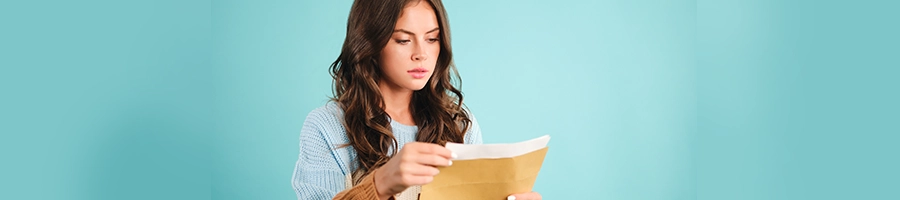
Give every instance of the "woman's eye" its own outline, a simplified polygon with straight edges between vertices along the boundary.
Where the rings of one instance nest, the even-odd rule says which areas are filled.
[[[440,40],[437,38],[431,38],[427,40],[429,41],[428,42],[432,43],[437,42]]]
[[[409,40],[396,40],[397,43],[404,45],[409,43],[411,41]]]

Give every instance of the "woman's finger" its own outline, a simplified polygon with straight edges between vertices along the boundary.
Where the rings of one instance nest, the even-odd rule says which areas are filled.
[[[433,176],[409,176],[401,178],[403,179],[402,181],[406,183],[410,186],[417,185],[424,185],[429,183],[433,181]]]
[[[540,194],[536,192],[530,192],[526,193],[514,194],[507,197],[507,200],[541,200],[542,198]]]
[[[430,154],[421,154],[416,158],[416,162],[423,165],[436,166],[448,166],[452,164],[452,161],[451,161],[447,158],[441,156]]]
[[[453,153],[448,149],[442,146],[435,144],[428,143],[423,145],[419,148],[418,148],[420,153],[425,154],[431,154],[440,156],[445,158],[450,159],[455,157]]]
[[[414,167],[410,167],[409,171],[409,175],[410,174],[417,176],[433,176],[438,175],[439,171],[436,167],[425,165],[417,165]]]

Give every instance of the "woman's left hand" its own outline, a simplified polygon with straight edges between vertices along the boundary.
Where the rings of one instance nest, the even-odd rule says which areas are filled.
[[[507,197],[507,200],[540,200],[543,198],[542,197],[539,193],[535,192],[529,192],[527,193],[522,193],[510,195],[511,196]]]

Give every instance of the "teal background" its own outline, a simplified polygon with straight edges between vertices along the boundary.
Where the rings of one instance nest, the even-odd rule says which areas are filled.
[[[515,142],[547,134],[554,137],[535,189],[548,199],[897,199],[899,136],[898,52],[900,29],[896,24],[898,3],[886,1],[588,1],[481,1],[459,0],[445,2],[450,18],[456,64],[462,76],[466,102],[480,122],[486,143]],[[307,112],[324,104],[331,92],[327,67],[339,54],[351,1],[112,1],[91,0],[75,2],[0,2],[0,199],[296,199],[289,182],[297,154],[298,133]]]
[[[211,44],[209,1],[110,1],[88,0],[84,1],[0,1],[0,134],[0,199],[209,199],[211,151],[213,86],[209,48]]]
[[[697,1],[698,37],[697,93],[698,131],[694,138],[694,165],[697,199],[900,199],[900,193],[895,192],[900,178],[900,161],[897,157],[900,125],[900,89],[898,53],[900,27],[894,22],[900,15],[892,9],[900,5],[895,1],[866,1],[848,2],[826,1]]]

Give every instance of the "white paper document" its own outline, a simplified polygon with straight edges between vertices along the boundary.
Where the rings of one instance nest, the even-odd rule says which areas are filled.
[[[546,135],[526,141],[516,143],[504,144],[463,144],[448,142],[445,147],[457,154],[457,158],[452,160],[492,159],[503,158],[509,158],[526,154],[546,147],[550,139],[550,135]]]

